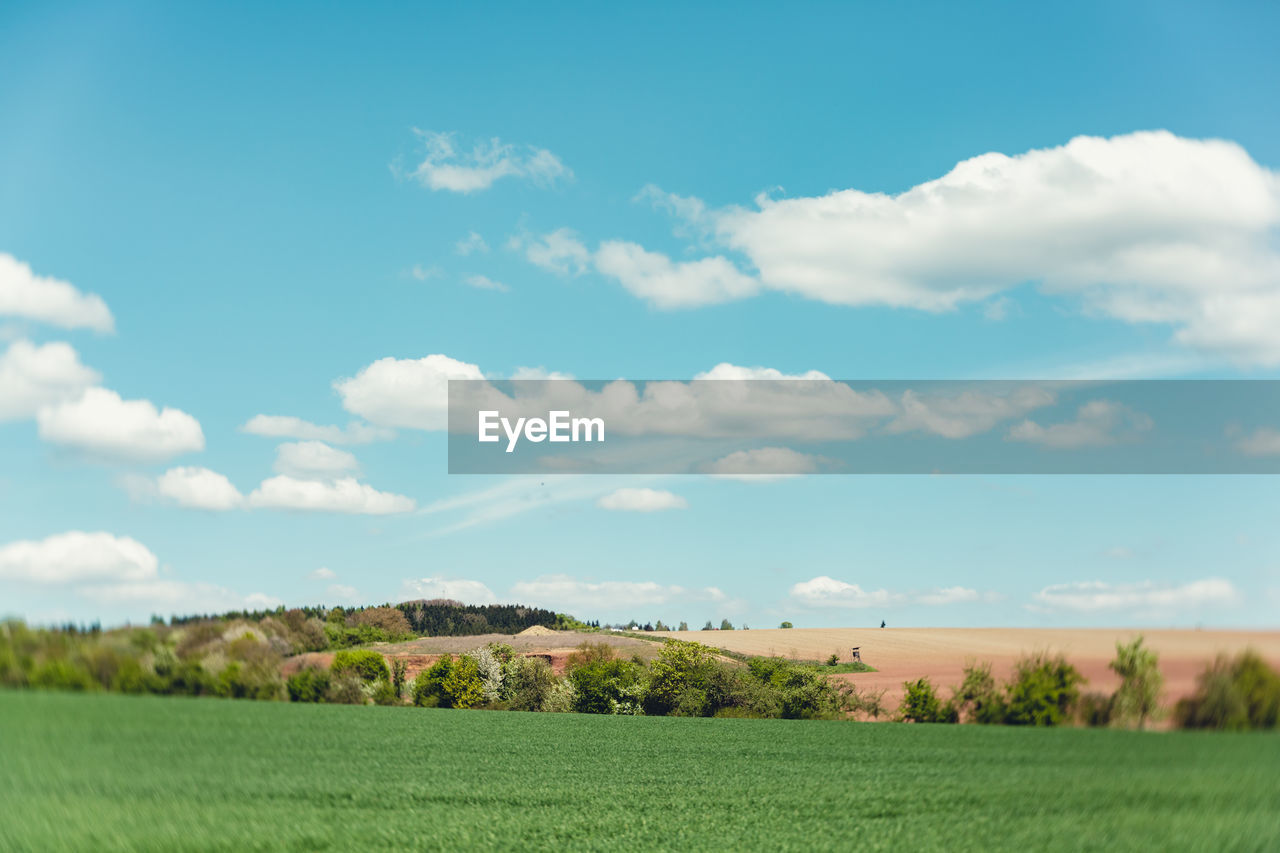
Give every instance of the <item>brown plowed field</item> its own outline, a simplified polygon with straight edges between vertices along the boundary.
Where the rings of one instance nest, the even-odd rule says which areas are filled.
[[[821,628],[813,629],[786,629],[668,632],[662,635],[699,642],[744,654],[823,660],[835,652],[843,663],[851,660],[850,647],[860,646],[862,659],[878,671],[838,676],[866,689],[886,689],[885,700],[890,708],[896,708],[902,694],[902,682],[926,676],[949,697],[949,688],[959,683],[966,660],[990,661],[999,680],[1008,676],[1020,655],[1039,650],[1062,652],[1088,680],[1085,690],[1113,691],[1118,682],[1107,665],[1114,656],[1116,643],[1141,633],[1160,657],[1160,668],[1165,678],[1164,704],[1169,705],[1194,690],[1196,677],[1219,652],[1234,653],[1251,647],[1280,669],[1280,631],[988,628]]]

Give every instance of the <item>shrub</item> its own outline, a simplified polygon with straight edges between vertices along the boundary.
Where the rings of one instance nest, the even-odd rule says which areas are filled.
[[[1079,695],[1079,686],[1085,679],[1060,655],[1051,658],[1044,652],[1024,658],[1017,663],[1013,679],[1007,686],[1005,720],[1007,724],[1047,726],[1059,725],[1069,720]]]
[[[1116,657],[1108,665],[1123,680],[1115,693],[1108,709],[1109,718],[1126,723],[1136,721],[1139,730],[1157,710],[1163,679],[1158,667],[1158,659],[1155,653],[1143,647],[1143,639],[1140,635],[1127,645],[1116,644]]]
[[[467,653],[466,657],[473,659],[481,682],[483,701],[488,702],[494,702],[501,696],[504,676],[502,663],[489,647],[484,647]]]
[[[354,673],[334,673],[325,697],[327,702],[337,704],[361,705],[366,703],[367,699],[362,679]]]
[[[712,700],[710,688],[717,666],[713,658],[711,649],[700,643],[668,640],[650,667],[650,679],[644,702],[645,713],[654,715],[709,716],[715,713],[721,703]]]
[[[582,666],[598,662],[612,660],[617,656],[614,647],[602,641],[594,643],[585,640],[566,660],[566,670],[571,671]]]
[[[1232,730],[1275,729],[1280,712],[1280,677],[1254,651],[1245,651],[1232,660],[1222,655],[1199,676],[1196,693],[1180,701],[1175,708],[1175,722],[1182,728],[1203,728]]]
[[[839,657],[837,653],[833,653],[826,659],[825,664],[830,667],[835,667],[839,661]]]
[[[905,694],[900,705],[899,712],[900,718],[906,721],[921,723],[952,723],[958,721],[958,714],[953,703],[942,703],[937,695],[935,688],[926,676],[915,681],[904,682]]]
[[[384,657],[375,651],[362,649],[355,650],[343,650],[336,653],[331,668],[334,675],[353,674],[366,683],[372,683],[379,680],[390,680],[390,674]]]
[[[556,686],[557,682],[550,665],[546,661],[536,658],[521,658],[513,658],[505,668],[502,699],[507,701],[510,709],[520,711],[536,711],[543,710]]]
[[[748,677],[766,690],[763,695],[758,692],[748,698],[764,715],[795,719],[806,719],[836,716],[845,710],[845,696],[835,689],[828,680],[813,669],[798,666],[779,658],[751,658],[747,664]]]
[[[430,668],[424,671],[415,679],[413,691],[414,704],[426,707],[473,708],[483,700],[483,685],[475,659],[467,656],[455,658],[451,655],[444,655]]]
[[[793,628],[793,624],[789,621],[782,621],[779,627],[782,629],[789,629]]]
[[[386,706],[391,706],[400,704],[400,697],[391,682],[384,680],[380,680],[374,686],[371,697],[375,705]]]
[[[311,702],[316,703],[325,701],[330,685],[330,674],[325,670],[315,667],[306,667],[288,678],[286,688],[290,701],[299,702]]]
[[[575,691],[574,710],[583,713],[606,714],[628,714],[641,713],[645,687],[644,680],[645,668],[633,661],[615,659],[595,661],[578,667],[570,673],[569,678],[573,683]]]
[[[97,690],[100,685],[87,669],[64,659],[54,659],[46,661],[35,668],[30,678],[31,686],[41,688],[81,691]]]
[[[1006,712],[1004,701],[991,670],[990,662],[976,663],[971,662],[964,667],[964,678],[961,684],[954,692],[952,702],[959,717],[981,724],[997,724],[1003,722]]]
[[[1089,692],[1081,695],[1078,701],[1077,712],[1080,722],[1087,726],[1096,727],[1104,727],[1111,724],[1114,713],[1114,695],[1097,692]]]

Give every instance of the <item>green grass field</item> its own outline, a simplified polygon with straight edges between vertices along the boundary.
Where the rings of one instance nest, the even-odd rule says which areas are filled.
[[[180,698],[0,691],[0,850],[353,849],[385,848],[810,849],[1280,849],[1280,736],[1273,734],[1150,733],[788,721],[605,717],[291,704]]]

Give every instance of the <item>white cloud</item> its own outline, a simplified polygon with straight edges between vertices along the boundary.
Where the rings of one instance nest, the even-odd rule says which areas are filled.
[[[420,359],[382,358],[360,370],[355,377],[337,380],[334,384],[347,410],[379,425],[430,430],[446,429],[447,421],[449,379],[484,379],[483,375],[476,365],[458,361],[441,354],[433,354]]]
[[[1031,410],[1052,404],[1055,399],[1051,393],[1039,387],[1019,384],[1008,393],[966,390],[958,394],[922,394],[913,390],[905,390],[900,397],[900,413],[885,429],[891,434],[917,430],[935,434],[945,438],[962,439],[989,430],[998,422],[1022,415]]]
[[[331,580],[336,578],[337,574],[327,567],[321,567],[309,573],[308,580]]]
[[[374,426],[356,421],[350,422],[345,428],[329,425],[318,425],[293,416],[266,415],[261,414],[253,417],[240,428],[243,432],[266,437],[321,441],[336,444],[362,444],[394,438],[395,432],[387,428]]]
[[[426,149],[424,158],[409,175],[433,191],[443,190],[465,194],[488,189],[497,181],[504,178],[523,178],[539,185],[549,185],[561,179],[572,179],[572,172],[555,155],[545,149],[504,143],[498,138],[478,141],[469,153],[460,153],[455,146],[455,134],[415,130]]]
[[[753,482],[762,482],[798,476],[817,472],[822,461],[820,457],[801,453],[785,447],[767,447],[749,450],[736,451],[702,467],[701,472],[718,477]]]
[[[523,235],[512,237],[508,242],[508,248],[518,251],[522,251],[529,262],[543,269],[562,275],[579,275],[587,271],[591,265],[591,253],[572,229],[561,228],[538,237]]]
[[[248,497],[248,504],[253,507],[379,515],[401,513],[413,510],[416,505],[413,499],[397,494],[381,492],[352,478],[345,478],[332,481],[304,480],[284,475],[279,475],[263,481]]]
[[[602,497],[597,501],[597,505],[605,510],[632,512],[652,512],[676,509],[686,509],[688,505],[686,499],[669,491],[646,488],[622,488]]]
[[[1229,605],[1239,602],[1240,595],[1231,582],[1221,578],[1209,578],[1178,585],[1149,581],[1138,583],[1116,584],[1100,581],[1059,584],[1046,587],[1033,596],[1041,609],[1081,611],[1111,611],[1118,610],[1154,612],[1174,611],[1213,605]]]
[[[359,466],[355,456],[348,452],[336,449],[320,441],[302,441],[285,443],[278,446],[274,470],[278,473],[302,479],[311,479],[337,477],[347,472],[357,471]]]
[[[225,511],[243,507],[244,498],[228,478],[221,474],[202,467],[178,467],[170,469],[156,479],[155,488],[157,493],[184,507],[217,511]]]
[[[156,556],[143,544],[129,537],[120,537],[104,532],[69,531],[39,540],[21,540],[0,546],[0,578],[41,583],[55,583],[89,581],[143,581],[156,576],[158,561]]]
[[[444,273],[440,267],[433,265],[428,267],[416,263],[409,271],[409,275],[416,280],[425,282],[432,279],[442,277]]]
[[[532,511],[575,501],[595,499],[617,487],[618,479],[594,476],[554,475],[536,479],[528,477],[513,477],[493,485],[436,501],[420,510],[425,515],[441,514],[459,516],[457,521],[434,531],[432,535],[446,535],[475,526],[499,521]]]
[[[574,378],[571,374],[555,371],[550,371],[541,366],[533,367],[524,366],[517,367],[510,378],[514,380],[570,380]]]
[[[983,593],[970,588],[955,586],[911,593],[893,592],[886,589],[864,590],[860,585],[845,582],[826,576],[818,576],[810,580],[793,585],[790,591],[791,599],[799,604],[817,608],[848,608],[893,607],[908,605],[939,606],[970,603],[981,601],[990,602],[1001,600],[1001,596],[993,592]]]
[[[446,578],[438,576],[405,580],[400,591],[403,599],[432,599],[445,598],[463,602],[465,604],[491,604],[497,602],[497,598],[490,588],[481,582],[473,580]]]
[[[359,591],[353,586],[341,584],[332,584],[327,587],[327,592],[334,600],[349,603],[357,603],[360,598]]]
[[[902,595],[883,589],[867,591],[859,585],[837,580],[827,576],[819,576],[810,580],[793,585],[790,591],[791,598],[799,603],[815,607],[828,607],[859,608],[877,606],[888,606],[902,603],[904,599]]]
[[[40,408],[79,396],[86,389],[99,381],[99,374],[81,363],[75,349],[63,342],[54,342],[37,346],[26,340],[16,340],[0,357],[0,421],[32,418]]]
[[[37,412],[38,433],[42,439],[98,455],[142,461],[153,461],[204,449],[204,438],[199,422],[189,414],[169,407],[159,410],[148,400],[124,400],[116,392],[102,388],[89,388],[78,398],[42,408]]]
[[[664,254],[648,251],[633,242],[607,241],[599,246],[594,257],[595,268],[601,273],[616,278],[628,291],[662,309],[688,308],[725,302],[754,295],[761,287],[756,279],[743,273],[728,259],[718,256],[691,261],[674,262]]]
[[[483,275],[477,274],[466,277],[465,281],[468,286],[476,289],[497,291],[500,292],[509,292],[510,288],[506,285],[500,282]]]
[[[739,366],[723,361],[707,371],[696,373],[693,380],[795,380],[815,382],[823,382],[830,381],[830,377],[818,370],[810,370],[800,374],[787,374],[776,369],[758,366],[753,367]]]
[[[476,253],[487,253],[489,250],[489,246],[481,235],[474,231],[470,231],[467,236],[460,240],[455,245],[455,250],[459,255],[466,256]]]
[[[1249,435],[1241,438],[1236,443],[1236,448],[1247,455],[1256,456],[1263,456],[1280,455],[1280,431],[1269,428],[1259,428]]]
[[[1153,425],[1152,420],[1144,414],[1110,401],[1096,400],[1081,406],[1075,421],[1043,426],[1027,419],[1011,428],[1008,439],[1038,444],[1051,449],[1070,449],[1105,446],[1136,438],[1141,433],[1149,431]]]
[[[697,601],[726,602],[728,597],[716,587],[690,588],[674,585],[664,585],[653,582],[610,581],[596,582],[582,581],[566,575],[548,575],[529,581],[518,582],[511,587],[511,596],[517,601],[560,611],[573,610],[603,610],[612,611],[637,607]]]
[[[145,608],[152,612],[167,612],[175,614],[215,613],[233,610],[265,610],[277,607],[283,603],[280,599],[261,593],[241,594],[222,586],[205,582],[192,582],[168,579],[149,580],[87,585],[77,588],[75,593],[104,604],[126,605]]]
[[[113,332],[114,320],[104,301],[95,294],[84,294],[65,281],[37,275],[29,265],[8,254],[0,252],[0,317],[6,316],[32,320],[68,329],[87,328],[102,332]]]
[[[1159,130],[1106,138],[1078,137],[1062,146],[1010,156],[990,152],[959,163],[948,174],[895,195],[848,190],[792,199],[757,198],[756,209],[732,207],[711,211],[695,199],[678,199],[676,211],[711,235],[719,246],[742,253],[756,270],[759,286],[842,305],[883,305],[941,312],[970,301],[982,301],[1027,282],[1038,282],[1045,292],[1078,298],[1085,310],[1128,322],[1172,324],[1177,342],[1239,361],[1275,365],[1280,358],[1280,252],[1276,239],[1280,216],[1280,178],[1231,141],[1186,139]],[[749,296],[756,290],[741,282],[734,293],[720,291],[721,299]],[[637,291],[659,305],[658,296]]]

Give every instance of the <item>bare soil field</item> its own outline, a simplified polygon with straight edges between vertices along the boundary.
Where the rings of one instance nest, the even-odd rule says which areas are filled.
[[[661,649],[660,643],[598,633],[582,633],[567,631],[547,631],[516,634],[491,634],[463,636],[426,637],[395,644],[374,644],[369,647],[392,659],[403,659],[407,666],[407,678],[412,679],[421,671],[429,667],[444,654],[461,654],[494,642],[512,646],[520,654],[541,656],[547,659],[556,674],[563,675],[568,656],[584,642],[604,643],[616,648],[619,655],[627,657],[638,655],[646,660],[653,659]]]
[[[859,645],[863,661],[878,671],[832,676],[852,682],[861,689],[885,689],[885,701],[895,709],[902,696],[902,682],[926,676],[948,696],[950,687],[959,684],[966,661],[990,661],[998,679],[1007,678],[1017,659],[1026,653],[1042,650],[1062,653],[1089,680],[1084,689],[1111,692],[1119,682],[1108,667],[1118,641],[1127,641],[1139,633],[1160,656],[1160,668],[1165,679],[1164,704],[1171,705],[1194,690],[1196,677],[1218,653],[1235,653],[1252,647],[1274,666],[1280,666],[1280,631],[990,628],[821,628],[718,631],[665,632],[660,635],[699,642],[743,654],[822,660],[837,652],[842,663],[851,660],[851,647]]]

